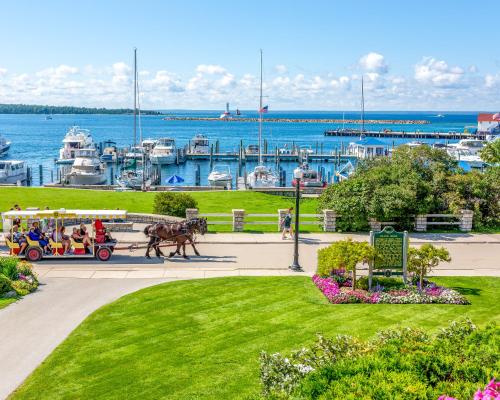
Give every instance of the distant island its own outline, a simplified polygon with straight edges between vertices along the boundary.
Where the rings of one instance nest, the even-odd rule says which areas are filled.
[[[0,114],[76,114],[132,114],[134,110],[127,108],[114,109],[102,108],[92,108],[84,107],[62,106],[36,105],[18,104],[0,104]],[[150,110],[142,110],[139,112],[143,115],[162,115],[162,112]]]

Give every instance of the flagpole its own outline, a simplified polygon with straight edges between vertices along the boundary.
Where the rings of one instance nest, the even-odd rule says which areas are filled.
[[[259,165],[263,164],[262,163],[262,139],[261,141],[262,133],[262,106],[263,108],[262,99],[262,67],[263,63],[262,59],[263,57],[262,53],[263,53],[261,48],[260,51],[260,89],[259,110]]]

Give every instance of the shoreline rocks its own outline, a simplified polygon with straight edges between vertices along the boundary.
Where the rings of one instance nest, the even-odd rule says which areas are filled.
[[[284,118],[265,118],[264,122],[291,123],[309,123],[340,124],[344,123],[349,124],[361,124],[362,121],[357,119],[349,119],[345,120],[339,119],[306,119]],[[226,118],[204,117],[173,117],[164,117],[163,120],[170,121],[210,121],[233,122],[258,122],[258,118]],[[376,124],[409,125],[418,125],[431,124],[431,121],[425,120],[386,120],[388,119],[381,120],[371,119],[364,121],[365,124]]]

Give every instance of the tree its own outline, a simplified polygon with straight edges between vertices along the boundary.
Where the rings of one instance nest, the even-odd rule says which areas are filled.
[[[500,140],[498,139],[487,144],[480,152],[481,159],[487,163],[496,164],[500,163]]]
[[[422,290],[424,276],[429,274],[441,261],[450,262],[451,260],[448,250],[443,247],[439,248],[434,246],[431,244],[425,244],[418,248],[411,247],[409,250],[407,263],[409,272],[413,272],[419,277],[420,287]]]
[[[347,271],[352,271],[352,289],[356,289],[356,268],[359,263],[366,263],[373,262],[376,255],[375,248],[366,242],[362,242],[354,241],[350,238],[334,243],[328,247],[318,250],[318,264],[317,273],[322,276],[327,276],[335,269],[343,269]]]
[[[399,227],[408,229],[412,226],[414,219],[412,215],[446,211],[446,205],[442,197],[447,189],[447,179],[460,171],[456,162],[444,151],[424,146],[413,148],[406,146],[401,146],[395,149],[391,158],[379,158],[368,160],[360,160],[355,172],[349,179],[338,184],[329,186],[319,198],[319,209],[331,209],[341,216],[338,221],[339,228],[352,231],[366,229],[369,217],[382,221],[396,221]]]

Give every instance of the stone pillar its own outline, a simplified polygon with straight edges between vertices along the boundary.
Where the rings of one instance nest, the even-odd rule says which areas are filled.
[[[417,215],[415,218],[415,231],[420,232],[426,232],[427,230],[427,216],[424,214],[420,214],[422,215]]]
[[[278,231],[282,231],[280,230],[282,229],[281,222],[287,213],[288,211],[288,209],[278,209]]]
[[[464,232],[469,232],[472,230],[473,220],[473,211],[464,209],[460,211],[460,224],[459,229]]]
[[[336,228],[336,220],[337,216],[333,210],[323,210],[323,230],[326,232],[335,232]]]
[[[244,229],[244,224],[245,210],[241,209],[234,209],[232,210],[233,218],[233,232],[242,232]]]
[[[382,226],[380,221],[378,221],[374,218],[369,218],[369,225],[371,230],[374,231],[380,231],[382,230]]]
[[[198,218],[199,214],[199,210],[195,208],[190,208],[186,209],[186,219],[191,219]]]

